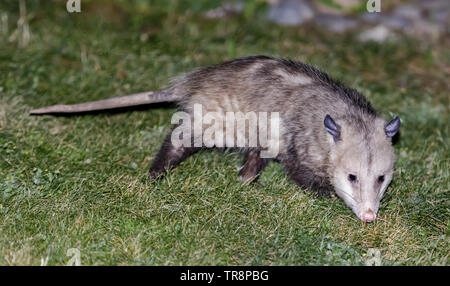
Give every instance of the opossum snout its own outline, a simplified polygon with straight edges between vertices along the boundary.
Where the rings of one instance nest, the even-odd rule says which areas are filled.
[[[365,211],[364,211],[361,216],[361,220],[364,222],[371,222],[375,220],[376,216],[374,212],[370,209],[369,209]]]

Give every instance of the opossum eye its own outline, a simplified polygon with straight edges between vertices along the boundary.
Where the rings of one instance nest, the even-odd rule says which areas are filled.
[[[379,184],[383,183],[385,178],[383,174],[382,176],[379,176],[378,179],[378,183],[381,183]]]
[[[348,176],[348,180],[353,183],[357,181],[357,176],[352,174],[349,174]]]

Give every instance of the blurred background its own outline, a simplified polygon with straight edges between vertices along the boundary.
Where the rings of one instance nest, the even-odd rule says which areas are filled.
[[[14,47],[18,53],[41,46],[52,47],[54,56],[60,55],[66,64],[80,64],[85,69],[101,67],[101,55],[109,55],[120,49],[124,58],[146,53],[151,63],[141,58],[139,63],[155,65],[170,58],[162,68],[167,69],[164,76],[171,76],[181,66],[194,66],[213,63],[233,58],[254,54],[265,54],[293,58],[331,69],[338,63],[341,68],[353,64],[349,58],[353,53],[359,60],[357,69],[360,74],[367,72],[375,76],[381,76],[376,67],[369,68],[370,57],[368,53],[375,51],[375,56],[385,53],[382,57],[386,62],[374,64],[398,68],[389,58],[397,52],[406,57],[412,53],[421,53],[428,65],[440,57],[438,48],[448,48],[450,23],[450,1],[442,0],[254,0],[247,1],[233,0],[216,1],[212,0],[183,1],[169,0],[50,0],[3,0],[0,4],[0,44],[5,48]],[[129,70],[124,67],[117,71],[120,79],[124,79]],[[440,70],[448,75],[449,69],[447,65]]]
[[[82,253],[82,264],[254,264],[362,265],[369,248],[381,250],[383,264],[448,265],[450,222],[448,203],[450,199],[449,103],[450,77],[449,0],[369,0],[255,0],[249,1],[177,0],[0,0],[0,264],[67,264],[66,250],[77,246]],[[238,155],[207,152],[193,156],[159,183],[145,181],[145,172],[170,128],[171,109],[159,106],[140,112],[128,112],[69,117],[28,116],[29,109],[61,103],[73,103],[161,88],[173,77],[197,67],[214,64],[235,58],[259,54],[294,59],[314,65],[364,94],[385,119],[399,115],[402,121],[401,136],[395,147],[397,157],[395,177],[383,201],[377,224],[363,225],[340,200],[319,198],[299,189],[287,179],[280,165],[270,164],[256,185],[246,186],[237,181],[236,169],[242,159]]]
[[[448,62],[450,1],[442,0],[316,0],[258,0],[244,1],[234,0],[224,1],[202,0],[191,1],[161,0],[68,0],[2,0],[0,4],[0,50],[4,56],[2,62],[12,60],[18,63],[29,60],[23,58],[26,53],[56,67],[64,67],[69,76],[54,82],[51,74],[45,74],[46,80],[37,83],[41,78],[36,70],[33,84],[43,92],[46,84],[67,84],[74,87],[73,82],[79,75],[78,70],[87,73],[96,72],[98,77],[105,76],[114,79],[114,87],[119,90],[146,89],[160,85],[178,73],[200,65],[210,64],[248,55],[263,54],[282,57],[288,57],[315,65],[353,83],[357,82],[363,77],[366,85],[375,82],[378,89],[393,83],[397,90],[422,84],[421,89],[436,84],[442,89],[449,72]],[[431,74],[437,74],[430,82]],[[419,75],[424,78],[410,77]]]
[[[444,0],[254,0],[247,1],[233,0],[220,1],[206,0],[185,1],[167,0],[50,0],[2,0],[0,4],[0,67],[2,84],[0,90],[9,96],[19,95],[30,106],[53,104],[62,100],[68,103],[114,95],[159,88],[167,83],[170,78],[199,66],[209,65],[234,58],[260,54],[290,58],[314,65],[352,86],[358,88],[383,111],[388,109],[398,113],[405,112],[404,119],[411,115],[411,104],[423,113],[433,109],[423,108],[426,103],[433,108],[448,109],[448,98],[450,66],[449,42],[450,1]]]

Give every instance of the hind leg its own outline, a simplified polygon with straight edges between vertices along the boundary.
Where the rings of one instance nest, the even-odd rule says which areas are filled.
[[[148,174],[148,178],[151,179],[156,178],[162,175],[167,171],[175,167],[181,163],[185,159],[197,151],[200,148],[187,147],[179,146],[181,147],[176,147],[172,144],[171,139],[171,132],[166,138],[161,148],[153,161]]]
[[[260,150],[251,150],[247,152],[246,152],[244,157],[244,161],[239,173],[239,178],[244,182],[249,182],[253,181],[266,166],[268,164],[268,160],[266,159],[260,158]]]

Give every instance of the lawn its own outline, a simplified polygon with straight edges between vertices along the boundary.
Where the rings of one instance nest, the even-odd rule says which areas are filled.
[[[66,265],[71,257],[70,248],[79,249],[81,264],[87,265],[362,265],[374,254],[379,254],[382,265],[449,265],[450,242],[449,111],[450,41],[446,39],[426,43],[407,38],[384,44],[358,42],[352,34],[335,35],[307,26],[298,28],[280,27],[264,20],[265,3],[249,1],[242,14],[226,19],[205,19],[202,13],[219,5],[213,1],[82,1],[82,13],[68,14],[65,8],[65,1],[27,1],[22,16],[26,24],[17,23],[20,17],[18,1],[5,0],[0,6],[0,265]],[[247,185],[238,181],[237,172],[243,156],[229,152],[202,152],[191,157],[160,181],[146,181],[147,170],[168,131],[175,106],[158,104],[155,108],[70,117],[28,116],[30,109],[58,103],[74,103],[159,88],[168,84],[170,78],[199,66],[217,63],[237,57],[259,54],[290,58],[313,64],[363,93],[386,120],[397,114],[402,118],[401,136],[395,146],[397,157],[394,179],[381,205],[377,222],[363,224],[339,198],[318,197],[297,187],[286,177],[280,165],[271,163],[256,183]]]

